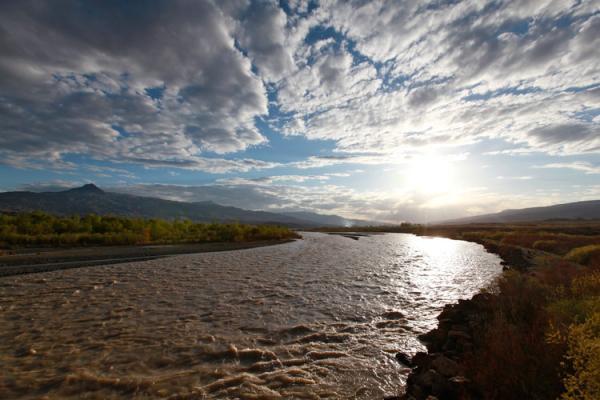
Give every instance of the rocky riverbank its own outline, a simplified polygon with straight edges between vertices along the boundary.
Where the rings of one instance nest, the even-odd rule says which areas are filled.
[[[439,323],[437,328],[419,337],[426,345],[428,352],[420,352],[412,357],[399,353],[397,357],[399,361],[413,369],[408,378],[406,392],[402,399],[411,400],[429,399],[433,396],[440,399],[454,399],[477,398],[477,388],[471,385],[469,379],[465,377],[461,365],[470,355],[476,345],[474,338],[474,332],[483,325],[490,314],[493,295],[486,293],[475,295],[471,300],[460,300],[457,304],[447,305],[438,317]]]
[[[406,393],[397,399],[403,400],[466,399],[482,398],[478,389],[465,374],[464,366],[472,355],[478,344],[476,332],[481,332],[492,317],[494,304],[498,295],[489,293],[480,293],[467,300],[461,300],[455,304],[446,305],[438,318],[438,327],[418,337],[427,346],[427,352],[420,352],[411,357],[400,352],[396,355],[397,361],[413,369],[407,380]],[[500,246],[493,242],[480,242],[488,251],[499,255],[507,269],[513,269],[523,272],[534,266],[534,255],[530,250],[514,246]]]

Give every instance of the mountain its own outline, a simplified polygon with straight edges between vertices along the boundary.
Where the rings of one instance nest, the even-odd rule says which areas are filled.
[[[510,209],[502,211],[498,213],[482,215],[440,222],[447,224],[486,223],[502,223],[525,222],[551,220],[588,219],[600,219],[600,200],[594,200],[592,201],[586,201],[554,205],[550,206],[519,209]]]
[[[383,225],[383,223],[354,219],[349,219],[334,215],[327,215],[303,211],[292,211],[290,212],[281,212],[280,214],[300,219],[311,222],[319,226],[360,226],[379,225]]]
[[[219,205],[211,201],[190,203],[104,191],[93,184],[87,184],[81,187],[57,192],[37,192],[21,191],[0,193],[0,212],[32,211],[39,210],[58,215],[84,214],[115,215],[133,217],[156,218],[169,219],[184,218],[199,222],[210,222],[214,221],[227,222],[238,222],[254,224],[279,224],[297,228],[330,225],[319,220],[319,214],[309,213],[297,213],[283,214],[260,211],[251,211],[238,208]],[[322,216],[326,220],[345,220],[337,216]],[[310,215],[310,218],[302,218]]]

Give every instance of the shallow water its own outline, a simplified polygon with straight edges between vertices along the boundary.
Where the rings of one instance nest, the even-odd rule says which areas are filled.
[[[501,272],[500,258],[485,252],[481,246],[464,242],[399,234],[375,235],[354,240],[338,236],[304,232],[304,240],[281,245],[237,251],[179,256],[149,261],[0,278],[0,398],[224,398],[259,399],[297,398],[302,399],[341,398],[374,399],[401,393],[408,370],[393,358],[398,351],[413,353],[423,348],[415,336],[434,327],[442,305],[472,296]]]

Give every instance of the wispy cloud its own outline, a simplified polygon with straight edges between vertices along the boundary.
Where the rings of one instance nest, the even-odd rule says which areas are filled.
[[[583,172],[588,175],[595,174],[600,174],[600,165],[594,165],[588,162],[578,161],[562,163],[552,163],[541,165],[534,166],[534,168],[551,169],[569,169]]]
[[[532,176],[497,176],[496,178],[500,180],[531,180],[535,178]]]

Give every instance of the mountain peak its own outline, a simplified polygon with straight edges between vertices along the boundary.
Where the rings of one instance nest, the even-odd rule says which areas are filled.
[[[67,190],[67,192],[84,193],[95,193],[97,194],[104,193],[104,191],[91,182],[80,187],[79,187]]]

